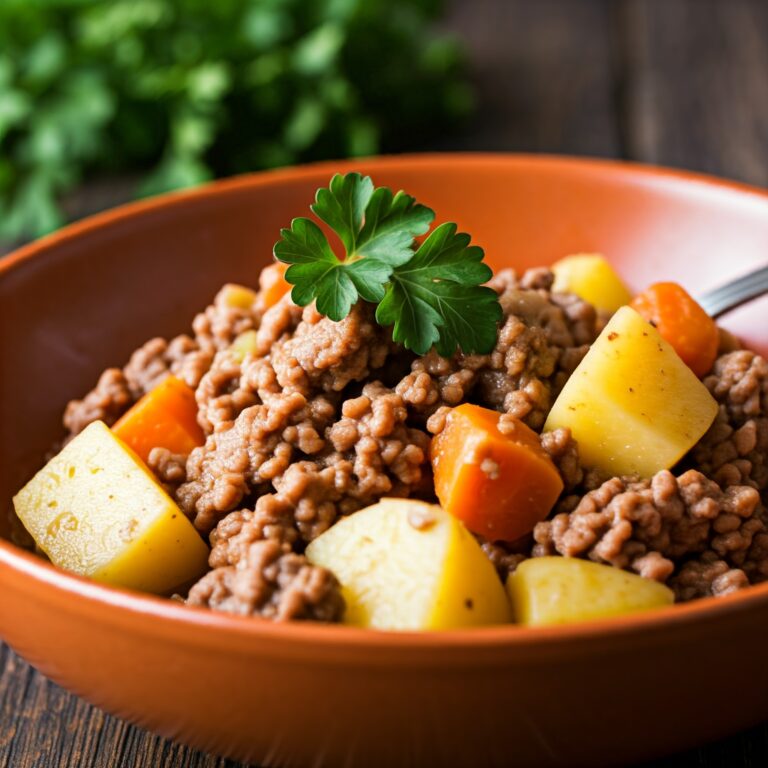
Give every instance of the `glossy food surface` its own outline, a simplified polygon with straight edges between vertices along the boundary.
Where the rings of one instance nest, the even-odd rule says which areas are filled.
[[[151,450],[156,447],[162,447],[174,453],[187,454],[195,447],[204,444],[204,435],[196,420],[197,410],[194,391],[174,376],[169,376],[130,408],[112,427],[115,434],[135,451],[145,463]]]
[[[656,330],[629,307],[621,307],[611,319],[563,388],[548,416],[545,431],[568,426],[579,445],[580,455],[585,466],[599,469],[609,475],[637,475],[650,478],[657,471],[670,468],[684,456],[709,428],[717,414],[718,404],[707,389]]]
[[[50,460],[14,498],[15,510],[29,533],[54,564],[66,570],[106,583],[163,595],[199,576],[206,567],[208,548],[194,528],[143,463],[102,421],[90,425]]]
[[[605,257],[599,254],[575,254],[559,260],[551,266],[555,275],[554,290],[574,292],[598,309],[611,314],[631,300],[631,295],[621,279]]]
[[[546,518],[563,489],[563,482],[557,469],[541,446],[538,434],[517,418],[505,418],[504,431],[499,428],[500,414],[490,409],[466,403],[454,408],[447,417],[445,429],[432,440],[431,455],[436,493],[443,509],[461,520],[469,530],[491,541],[514,541],[531,532],[536,523]]]
[[[378,503],[342,519],[307,546],[307,556],[311,562],[329,568],[340,580],[346,605],[344,622],[357,626],[397,630],[440,630],[508,623],[511,619],[508,602],[495,571],[473,536],[451,515],[437,506],[414,500],[387,498]]]
[[[538,557],[522,563],[508,579],[506,585],[516,622],[529,626],[560,624],[610,617],[671,605],[674,600],[673,591],[658,582],[606,565],[575,558],[559,557]]]
[[[638,760],[719,737],[768,717],[768,671],[755,662],[768,643],[768,587],[756,587],[734,596],[573,627],[532,629],[505,627],[422,634],[383,634],[355,628],[272,624],[212,614],[105,587],[60,572],[8,543],[0,543],[0,634],[23,655],[58,682],[125,718],[207,749],[270,765],[506,764],[512,759],[523,765],[611,764]],[[3,505],[33,475],[56,434],[62,405],[88,388],[104,366],[120,364],[146,337],[179,333],[224,281],[252,285],[269,257],[277,233],[335,171],[359,170],[431,203],[442,220],[454,220],[488,251],[492,266],[536,266],[576,252],[604,252],[633,292],[661,279],[678,281],[694,294],[764,263],[768,249],[768,198],[755,191],[677,174],[596,161],[494,156],[435,156],[335,163],[244,178],[98,217],[23,250],[0,264],[0,500]],[[724,323],[754,349],[768,352],[768,298],[728,316]],[[739,680],[739,707],[712,707],[713,698],[728,696]],[[9,539],[12,529],[2,513],[0,535]],[[601,711],[600,740],[595,740],[594,711]],[[605,691],[612,691],[612,706],[605,707]]]

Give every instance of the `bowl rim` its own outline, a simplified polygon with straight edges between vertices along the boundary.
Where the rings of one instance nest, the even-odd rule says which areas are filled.
[[[163,598],[105,585],[59,569],[6,540],[0,538],[0,566],[19,579],[18,586],[52,602],[67,598],[69,610],[87,613],[106,607],[110,612],[99,611],[100,621],[152,619],[144,625],[145,631],[159,633],[184,628],[205,643],[219,644],[227,638],[234,642],[258,638],[276,640],[282,648],[310,643],[319,650],[331,648],[430,652],[444,650],[509,648],[522,649],[569,642],[582,642],[649,634],[684,625],[718,622],[730,614],[748,612],[760,605],[768,608],[768,581],[720,598],[708,598],[634,614],[557,626],[527,627],[511,624],[434,632],[382,631],[310,622],[275,622],[185,606]],[[16,250],[0,260],[0,278],[28,260],[38,257],[66,242],[155,211],[164,210],[206,198],[219,197],[248,188],[290,184],[324,174],[349,171],[363,165],[367,172],[428,169],[444,166],[493,169],[501,165],[522,169],[555,171],[586,177],[600,177],[628,184],[648,182],[707,193],[722,193],[738,202],[756,203],[768,210],[768,190],[695,172],[611,159],[545,154],[463,152],[390,155],[320,162],[241,175],[145,200],[128,203],[83,219]]]

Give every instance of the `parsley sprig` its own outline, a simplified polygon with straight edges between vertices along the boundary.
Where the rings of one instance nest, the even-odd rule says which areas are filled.
[[[401,190],[395,194],[387,187],[375,188],[370,177],[354,173],[332,177],[329,187],[319,189],[311,209],[338,237],[344,249],[344,259],[338,259],[320,225],[308,217],[295,218],[273,248],[276,259],[290,265],[285,279],[293,285],[291,299],[302,307],[315,301],[318,311],[335,322],[344,318],[359,299],[378,304],[375,317],[380,324],[393,327],[393,339],[420,355],[434,346],[440,355],[450,356],[459,348],[466,353],[488,353],[493,349],[502,312],[495,291],[482,285],[489,280],[493,272],[483,261],[483,249],[470,243],[470,235],[458,232],[456,223],[439,224],[417,248],[416,238],[427,233],[436,214]]]

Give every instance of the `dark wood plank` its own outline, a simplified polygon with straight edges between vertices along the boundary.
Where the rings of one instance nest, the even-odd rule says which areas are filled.
[[[0,766],[12,768],[47,768],[54,765],[63,768],[113,768],[120,766],[139,768],[152,768],[177,766],[187,768],[236,768],[238,763],[194,751],[143,731],[105,714],[47,680],[4,645],[0,643]]]
[[[460,36],[466,44],[477,101],[477,114],[466,132],[437,139],[431,149],[569,153],[612,157],[620,153],[619,135],[613,100],[614,85],[612,60],[610,0],[452,0],[446,27]]]
[[[617,5],[618,26],[623,37],[621,91],[623,99],[622,135],[626,157],[642,161],[703,171],[768,187],[768,3],[761,0],[628,0]]]

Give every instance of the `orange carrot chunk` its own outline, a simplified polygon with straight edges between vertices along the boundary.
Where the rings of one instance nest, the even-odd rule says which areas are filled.
[[[679,356],[698,377],[702,377],[710,371],[717,355],[719,336],[715,321],[707,315],[703,308],[679,284],[672,282],[661,282],[652,285],[633,299],[630,306],[656,327],[661,335],[675,350]]]
[[[436,493],[443,509],[462,521],[469,530],[493,541],[513,541],[529,533],[537,523],[548,515],[563,489],[563,482],[557,469],[540,444],[538,435],[520,420],[505,416],[503,434],[499,428],[500,413],[471,404],[463,404],[453,409],[448,416],[444,430],[432,440],[431,453]]]
[[[260,288],[259,295],[259,302],[261,310],[266,310],[273,306],[287,293],[293,288],[285,279],[285,274],[289,265],[279,262],[275,262],[264,268],[260,274],[259,283]]]
[[[135,451],[142,460],[146,462],[152,448],[159,447],[165,448],[174,453],[187,454],[194,448],[204,443],[205,437],[197,421],[197,413],[198,409],[193,390],[184,382],[173,376],[168,376],[124,414],[112,428],[114,433]]]

